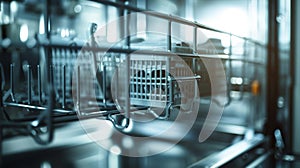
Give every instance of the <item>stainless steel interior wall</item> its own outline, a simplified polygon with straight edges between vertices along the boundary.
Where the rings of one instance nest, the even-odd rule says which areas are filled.
[[[295,25],[295,48],[295,74],[294,93],[294,111],[293,109],[294,114],[293,121],[294,119],[293,134],[294,135],[293,142],[293,151],[297,153],[300,153],[300,134],[298,128],[300,128],[300,121],[299,123],[300,115],[300,89],[300,31],[299,33],[300,25],[300,1],[296,0],[295,1],[295,17],[294,21],[297,22],[293,25]]]

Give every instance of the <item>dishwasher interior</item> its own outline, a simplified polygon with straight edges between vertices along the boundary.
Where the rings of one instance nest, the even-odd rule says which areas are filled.
[[[265,145],[268,139],[264,132],[267,116],[266,110],[267,82],[267,47],[265,43],[230,32],[220,30],[171,14],[154,9],[164,9],[163,5],[171,1],[127,1],[112,1],[98,0],[92,1],[70,0],[65,1],[49,0],[40,1],[26,0],[24,1],[1,1],[1,89],[1,164],[5,167],[79,167],[87,166],[92,167],[209,167],[230,166],[238,164],[248,165],[259,156],[267,152]],[[175,6],[168,6],[166,12],[182,6],[187,11],[188,2],[178,0],[173,2]]]

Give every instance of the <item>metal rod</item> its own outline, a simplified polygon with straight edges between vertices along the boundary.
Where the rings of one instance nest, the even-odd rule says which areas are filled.
[[[118,96],[119,92],[118,89],[119,91],[119,86],[118,88],[119,84],[119,68],[116,64],[115,69],[115,91],[114,89],[115,95],[115,99],[117,99],[119,95]]]
[[[62,86],[63,84],[62,89],[62,108],[65,108],[66,102],[66,67],[67,66],[63,65],[62,76]]]
[[[32,74],[31,67],[30,65],[29,65],[27,65],[27,92],[28,104],[31,104],[32,100],[32,79],[31,72]]]
[[[129,126],[130,110],[130,91],[129,87],[130,83],[130,64],[131,56],[129,52],[127,55],[126,53],[126,62],[125,79],[125,122],[126,122],[124,127],[122,128],[125,128]],[[130,49],[130,28],[129,30],[130,24],[130,10],[125,10],[125,16],[126,20],[125,24],[125,36],[127,40],[127,48]],[[127,1],[126,1],[124,5],[129,6]]]
[[[159,72],[160,73],[159,76],[159,93],[160,101],[162,99],[161,94],[162,96],[162,82],[163,84],[162,80],[163,82],[162,77],[163,74],[162,71],[163,66],[162,65],[162,61],[160,61],[160,65]],[[166,73],[168,73],[167,71]]]
[[[125,64],[126,62],[125,79],[125,90],[124,88],[125,94],[125,112],[126,124],[126,128],[129,124],[130,112],[130,92],[129,88],[130,82],[130,59],[131,57],[129,52],[127,55],[126,53],[126,57]],[[126,22],[125,23],[125,34],[126,32],[125,36],[127,40],[127,48],[130,49],[130,32],[129,28],[130,24],[130,16],[128,15],[130,11],[124,11],[125,13]],[[125,5],[127,5],[126,3]]]
[[[180,53],[176,53],[177,55],[181,57],[194,58],[203,58],[212,59],[217,58],[215,59],[230,60],[239,60],[258,65],[265,65],[265,63],[253,60],[245,60],[242,58],[230,57],[227,55],[221,54],[223,55],[218,55],[200,54],[196,54]],[[170,53],[165,51],[161,51],[145,50],[141,50],[122,48],[117,48],[113,47],[109,49],[109,52],[120,53],[128,54],[133,53],[136,55],[141,54],[145,55],[158,56],[170,56]],[[83,48],[82,47],[78,46],[72,46],[58,45],[54,45],[53,43],[52,47],[63,48],[68,47],[71,49],[78,49],[80,50],[82,48],[82,51],[88,51],[92,50],[96,52],[107,52],[107,48],[103,47],[88,47],[88,46]],[[43,45],[46,47],[50,47],[51,46]]]
[[[44,17],[44,32],[46,33],[46,37],[49,41],[50,37],[51,29],[51,21],[50,17],[51,13],[51,0],[46,0],[46,3],[43,4],[45,4],[44,8],[45,6],[44,12],[45,10]]]
[[[157,62],[155,59],[155,69],[154,73],[155,71],[154,76],[155,84],[154,91],[156,90],[158,86],[157,81]],[[155,91],[154,93],[154,98],[155,96],[154,100],[156,100],[157,96],[157,94]]]
[[[181,80],[179,81],[183,80],[187,81],[190,80],[194,80],[192,81],[196,80],[200,80],[201,78],[201,76],[200,75],[197,75],[193,76],[189,76],[175,77],[177,78],[171,77],[166,80],[171,81],[176,81]]]
[[[106,107],[106,99],[107,95],[106,90],[107,89],[106,84],[106,78],[107,72],[106,65],[103,65],[103,71],[102,80],[102,84],[103,88],[102,86],[103,98],[103,102]]]
[[[125,80],[125,90],[124,88],[125,92],[125,112],[126,122],[128,122],[128,123],[125,124],[130,124],[129,123],[130,113],[130,95],[129,91],[130,77],[130,54],[129,54],[127,55],[126,56],[126,63]],[[125,126],[127,127],[129,125]]]
[[[55,93],[56,96],[60,95],[57,93],[56,86],[54,84],[54,76],[55,72],[54,74],[55,67],[53,65],[49,65],[49,72],[47,72],[48,74],[47,73],[49,80],[48,78],[49,82],[49,85],[51,85],[51,88],[52,86]]]
[[[130,81],[129,85],[130,83],[130,98],[134,98],[135,91],[134,90],[134,84],[135,76],[134,69],[133,65],[135,65],[134,61],[131,61],[130,73],[131,77]]]
[[[4,105],[7,106],[17,107],[30,109],[33,110],[45,110],[48,108],[46,107],[32,105],[24,104],[17,103],[5,102]],[[62,113],[70,113],[74,111],[69,110],[57,109],[53,109],[53,112]]]
[[[197,59],[193,58],[192,61],[192,71],[195,75],[197,71]]]
[[[139,78],[140,78],[139,84],[140,90],[140,98],[143,98],[143,83],[142,85],[143,77],[143,72],[142,74],[143,70],[142,65],[143,65],[143,61],[141,60],[139,65],[141,65],[141,70]]]
[[[135,96],[133,97],[138,98],[137,92],[138,88],[138,75],[137,77],[138,73],[137,61],[135,60],[133,60],[134,68],[134,73],[132,74],[133,76],[135,81],[134,82],[135,89],[134,87],[135,90],[134,91]]]
[[[150,76],[150,87],[148,88],[150,88],[149,92],[150,92],[149,100],[153,99],[152,98],[152,90],[153,86],[151,85],[153,85],[152,80],[153,79],[152,74],[152,70],[153,70],[152,66],[152,62],[154,61],[150,60],[150,73],[151,71]]]
[[[172,39],[171,38],[172,34],[171,36],[172,30],[172,23],[170,19],[168,22],[168,27],[167,42],[167,51],[171,51],[172,49],[172,40],[171,42]]]
[[[130,40],[131,37],[129,36],[131,36],[130,31],[130,12],[131,11],[127,10],[124,11],[125,15],[124,13],[125,17],[123,18],[127,19],[125,21],[125,28],[124,26],[125,30],[126,44],[126,45],[129,49],[131,45]]]
[[[3,90],[5,86],[5,74],[4,69],[1,63],[0,64],[0,70],[1,80],[0,78],[1,82],[0,86],[1,88],[0,89]]]
[[[198,30],[196,26],[194,28],[194,36],[193,40],[194,48],[194,53],[197,53],[197,30]]]
[[[97,25],[96,23],[92,23],[90,27],[91,45],[90,43],[91,47],[96,48],[98,46],[96,41],[95,38],[95,34],[97,29]],[[97,61],[96,52],[94,50],[90,50],[92,51],[93,65],[94,71],[96,74],[98,70],[97,65]]]
[[[42,98],[42,84],[41,79],[42,81],[41,76],[41,69],[40,65],[37,65],[37,69],[38,83],[38,90],[39,104],[41,105],[43,101]]]
[[[54,83],[54,79],[53,75],[54,73],[54,67],[55,66],[51,65],[49,67],[49,83],[53,83],[52,84]]]
[[[228,106],[231,102],[231,80],[230,82],[232,75],[232,61],[231,59],[227,60],[229,61],[229,68],[228,66],[229,71],[228,74],[229,72],[227,79],[227,99],[228,99],[226,103],[225,102],[225,106]],[[230,37],[229,35],[230,39],[229,53],[228,55],[230,59],[232,55],[232,36],[230,33]]]
[[[167,97],[166,98],[167,103],[165,104],[167,104],[166,113],[164,118],[166,119],[169,118],[170,114],[170,110],[172,109],[170,109],[173,103],[173,84],[172,82],[168,82],[168,78],[171,77],[170,74],[170,66],[171,68],[170,63],[171,59],[169,57],[166,63],[165,82],[169,84],[169,93],[168,93],[165,95],[169,97],[169,101]],[[166,86],[167,88],[167,85]]]
[[[80,66],[77,66],[77,97],[76,106],[78,111],[80,112],[80,105],[81,107],[80,102],[80,90],[81,92],[80,87],[81,87],[80,84]]]
[[[91,112],[89,112],[89,115],[79,116],[77,116],[75,112],[63,114],[61,114],[54,116],[54,123],[63,123],[71,121],[77,121],[78,119],[82,120],[83,119],[88,119],[105,117],[110,114],[121,114],[120,112],[114,109],[109,109],[111,110],[104,110],[98,111],[100,110],[95,110]],[[35,117],[27,117],[25,118],[14,120],[11,122],[4,122],[6,121],[1,122],[0,128],[2,125],[2,128],[25,128],[28,126],[28,122],[34,121],[37,118]],[[40,126],[45,126],[45,124],[44,123],[40,123]],[[140,110],[144,110],[146,108],[137,108]]]
[[[14,64],[11,64],[10,67],[10,92],[12,101],[15,102],[15,98],[14,93],[15,95],[14,82]]]
[[[202,28],[207,30],[212,31],[219,33],[225,34],[226,35],[230,35],[231,33],[223,31],[216,29],[200,24],[196,22],[191,21],[181,18],[177,16],[170,15],[156,12],[152,12],[148,10],[150,9],[143,9],[131,6],[116,2],[104,0],[91,0],[93,1],[101,3],[107,5],[113,6],[115,7],[130,10],[128,11],[140,12],[146,15],[152,16],[168,20],[182,24],[188,25],[191,26],[195,26],[199,28]],[[266,45],[259,42],[255,40],[241,36],[232,34],[232,36],[246,40],[251,41],[256,44],[265,47]]]
[[[5,128],[26,128],[28,124],[26,121],[26,123],[24,122],[14,122],[8,121],[10,122],[6,121],[2,121],[2,123],[0,124],[2,127],[2,132],[4,129]],[[3,132],[2,133],[2,139],[3,137]]]
[[[147,99],[148,89],[147,90],[148,86],[148,78],[146,73],[147,73],[148,66],[148,62],[150,61],[146,60],[145,61],[145,70],[144,85],[144,99]]]

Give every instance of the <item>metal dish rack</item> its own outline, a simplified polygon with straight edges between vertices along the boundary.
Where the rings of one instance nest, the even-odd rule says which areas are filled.
[[[137,105],[151,107],[166,108],[165,116],[160,116],[157,118],[163,119],[167,119],[170,114],[170,108],[175,106],[179,106],[182,102],[180,101],[186,97],[189,97],[193,99],[192,101],[197,98],[197,82],[201,79],[201,75],[196,75],[191,71],[188,70],[187,66],[191,68],[191,64],[188,65],[184,60],[177,60],[169,56],[154,56],[132,55],[130,63],[130,100],[132,105]],[[191,89],[188,87],[193,87],[196,89]],[[185,93],[186,95],[182,94]]]
[[[240,61],[252,64],[259,64],[261,63],[245,59],[246,51],[240,58],[232,58],[232,50],[231,37],[243,39],[246,49],[249,43],[255,47],[264,47],[264,46],[252,40],[210,28],[197,23],[188,21],[174,16],[156,13],[149,13],[144,10],[111,1],[104,1],[100,0],[96,2],[122,9],[124,9],[125,16],[131,12],[140,12],[147,15],[164,19],[168,21],[167,51],[141,51],[131,48],[130,37],[128,37],[125,47],[121,48],[108,48],[96,46],[85,47],[73,45],[69,46],[58,45],[41,41],[37,47],[42,49],[45,60],[44,65],[38,65],[36,66],[28,65],[23,69],[26,69],[26,76],[24,86],[20,92],[16,92],[14,77],[14,65],[10,65],[10,85],[7,89],[2,88],[0,97],[2,97],[0,108],[2,113],[6,116],[6,121],[1,121],[1,133],[5,128],[22,129],[26,135],[31,135],[39,144],[48,144],[53,140],[54,124],[61,123],[83,119],[95,118],[106,119],[112,121],[115,127],[121,130],[129,125],[131,110],[133,106],[140,108],[145,108],[154,107],[165,108],[164,114],[155,116],[159,119],[168,119],[172,107],[180,106],[180,100],[185,97],[180,97],[180,89],[188,89],[189,83],[197,81],[195,85],[201,83],[201,80],[209,80],[207,74],[203,71],[197,70],[197,64],[201,64],[201,58],[205,58],[209,59],[220,58],[226,63],[227,81],[230,81],[232,73],[232,62],[236,61]],[[192,48],[193,53],[177,53],[192,70],[192,74],[186,71],[182,68],[183,62],[176,62],[172,57],[172,39],[170,35],[172,28],[172,23],[177,23],[194,27],[194,44]],[[230,39],[229,53],[220,55],[216,54],[208,54],[198,53],[197,42],[197,33],[198,29],[203,29],[227,35]],[[115,104],[113,95],[110,96],[107,90],[107,78],[108,68],[117,67],[123,62],[125,65],[124,78],[125,84],[124,91],[121,99],[117,100],[119,104]],[[94,68],[95,73],[100,70],[102,83],[97,82],[97,73],[92,80],[87,80],[81,71],[94,71],[89,61],[80,64],[80,66],[75,66],[75,59],[80,53],[88,58],[86,60],[94,59],[96,64]],[[82,102],[89,93],[82,93],[82,81],[89,81],[90,85],[96,88],[97,101],[93,104],[85,107]],[[6,108],[12,108],[17,112],[29,113],[28,117],[16,118],[11,118],[7,112]],[[114,115],[125,115],[126,125],[119,125],[115,120]],[[232,84],[227,82],[228,93],[227,91],[228,100],[225,106],[230,104]],[[245,90],[243,81],[239,85],[241,93],[241,98]],[[118,56],[123,55],[117,61],[108,56],[108,54]],[[50,20],[50,15],[48,7],[45,16],[46,22]],[[197,98],[197,91],[191,95],[185,96]],[[185,83],[182,88],[178,88],[178,82]],[[45,29],[48,34],[48,39],[50,33],[46,25]],[[45,134],[48,135],[46,139],[40,137]],[[128,27],[130,23],[127,21],[124,27]],[[106,56],[107,60],[103,61]],[[73,94],[76,95],[74,100]],[[75,87],[76,92],[73,92]]]

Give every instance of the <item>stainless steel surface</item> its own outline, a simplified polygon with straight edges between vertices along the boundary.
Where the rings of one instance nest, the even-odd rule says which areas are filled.
[[[146,157],[128,157],[116,154],[112,151],[107,151],[102,147],[94,142],[85,132],[85,131],[78,122],[70,122],[72,123],[62,125],[56,128],[54,141],[49,146],[42,146],[38,145],[29,137],[13,137],[3,142],[4,164],[10,167],[20,167],[24,166],[37,167],[45,162],[47,162],[54,167],[64,166],[75,167],[93,165],[93,167],[109,167],[109,165],[117,165],[121,166],[122,160],[127,162],[128,166],[135,167],[140,167],[145,166],[149,167],[158,166],[165,166],[186,167],[197,160],[224,149],[231,143],[235,136],[218,135],[217,133],[213,136],[215,140],[208,141],[204,143],[196,145],[193,144],[188,141],[180,143],[168,150],[160,154]],[[159,150],[160,147],[169,143],[169,141],[161,140],[157,139],[152,141],[142,142],[130,147],[126,150],[138,151],[143,148],[146,153],[146,149]],[[103,130],[95,125],[91,124],[90,123],[89,128],[93,133],[98,134],[103,133]],[[142,133],[151,133],[144,127],[140,127]],[[106,121],[100,121],[96,119],[91,119],[98,123],[102,123]],[[161,126],[165,125],[164,121],[160,121]],[[129,141],[131,140],[126,138],[120,141]],[[111,126],[110,131],[114,132],[115,130]],[[111,160],[107,157],[118,158]],[[17,148],[13,147],[16,145],[20,146]],[[126,146],[126,142],[121,144]],[[24,164],[19,165],[20,161]],[[224,137],[221,141],[220,137]],[[88,158],[96,158],[91,160]]]
[[[218,153],[207,157],[198,162],[191,165],[190,167],[210,167],[214,168],[215,167],[219,167],[223,166],[230,161],[239,156],[250,150],[255,148],[258,144],[259,145],[263,143],[263,137],[257,136],[250,140],[244,140],[233,145]]]
[[[269,137],[264,134],[267,114],[266,107],[268,89],[267,85],[267,50],[268,44],[262,36],[267,34],[265,30],[251,30],[254,26],[249,26],[249,32],[243,35],[233,31],[229,32],[202,24],[197,14],[211,10],[212,6],[232,13],[233,8],[223,2],[223,8],[215,2],[186,1],[151,1],[69,0],[65,1],[47,0],[40,2],[36,0],[26,0],[21,2],[0,1],[4,11],[0,11],[0,43],[1,77],[1,97],[3,102],[0,107],[1,117],[1,158],[5,167],[21,167],[25,165],[30,167],[215,167],[233,165],[246,161],[250,166],[260,164],[267,156],[255,162],[255,158],[262,155],[261,151],[268,149]],[[252,25],[266,20],[257,17],[249,18],[265,1],[248,0],[240,3],[248,6],[239,6],[246,15],[240,15]],[[208,19],[220,14],[207,12]],[[21,33],[22,25],[26,25],[29,30]],[[261,12],[264,17],[268,11],[263,7]],[[141,141],[136,141],[139,137],[146,138]],[[9,9],[13,9],[14,13],[10,15]]]

